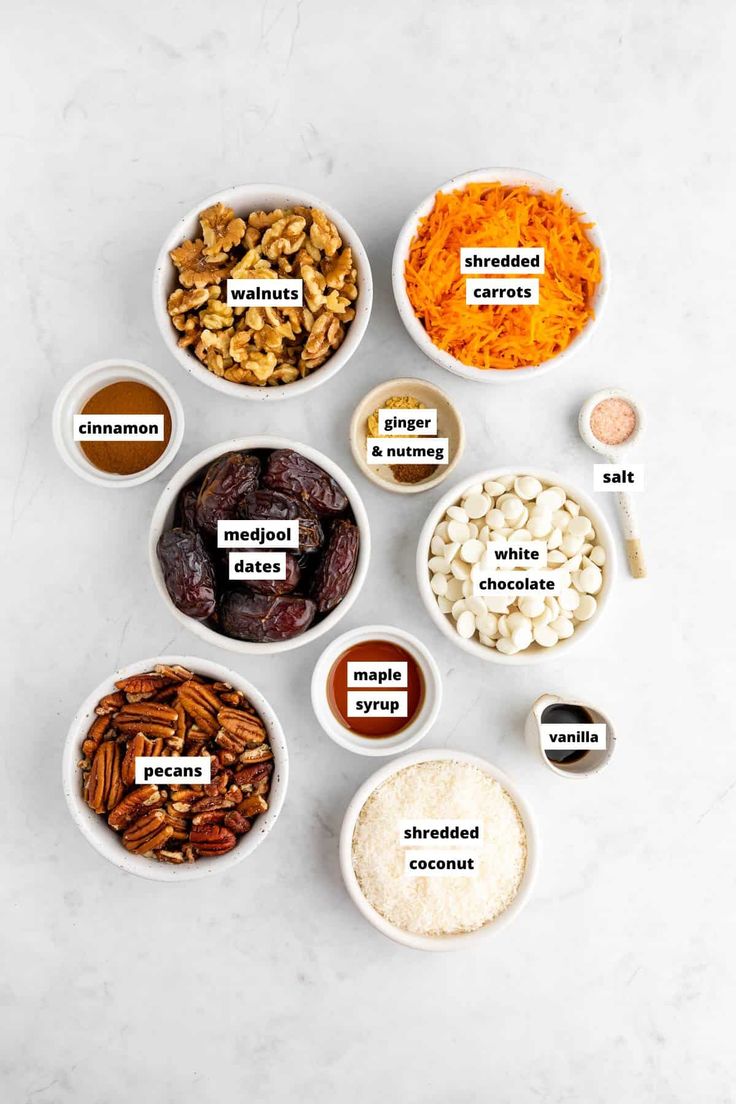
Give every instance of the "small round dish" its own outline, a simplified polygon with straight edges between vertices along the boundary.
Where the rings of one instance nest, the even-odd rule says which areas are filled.
[[[416,637],[402,629],[387,625],[369,625],[349,631],[336,638],[326,647],[315,666],[311,682],[311,699],[314,713],[322,728],[332,740],[341,746],[358,754],[371,757],[383,757],[406,751],[418,743],[435,723],[442,702],[442,683],[439,669],[429,650]],[[424,699],[418,715],[408,727],[392,736],[382,737],[367,737],[351,732],[338,721],[329,705],[327,692],[328,678],[333,665],[345,651],[355,644],[372,640],[385,640],[400,646],[412,656],[419,666],[424,680]]]
[[[78,476],[95,485],[116,489],[138,486],[154,478],[167,468],[178,452],[183,438],[185,423],[183,407],[176,393],[171,386],[159,373],[137,361],[122,359],[109,359],[93,363],[82,369],[69,379],[57,397],[52,414],[52,430],[54,442],[61,458]],[[171,435],[168,445],[158,460],[147,469],[128,475],[123,475],[101,471],[88,460],[73,435],[73,416],[79,413],[92,396],[108,385],[131,380],[147,385],[158,393],[168,406],[171,417]]]
[[[614,581],[616,569],[614,543],[610,527],[595,501],[556,473],[531,469],[523,465],[513,467],[488,469],[467,477],[448,491],[433,507],[421,531],[417,547],[416,566],[419,593],[430,617],[443,634],[464,651],[488,662],[519,666],[539,663],[560,658],[589,635],[598,624],[607,605]],[[433,532],[448,508],[456,503],[470,486],[500,477],[521,474],[537,477],[543,483],[558,486],[583,509],[595,528],[597,542],[605,549],[606,566],[600,591],[595,596],[598,608],[590,619],[578,624],[572,636],[558,641],[553,647],[543,648],[536,644],[513,655],[505,655],[473,638],[465,639],[458,634],[450,617],[440,610],[430,584],[428,563]]]
[[[595,393],[583,403],[579,413],[578,422],[579,433],[584,442],[594,451],[612,460],[616,459],[623,450],[627,450],[640,439],[643,429],[644,417],[640,403],[624,390],[616,388],[606,388]],[[608,444],[596,437],[593,431],[591,421],[593,413],[597,406],[609,399],[616,399],[623,400],[633,411],[636,417],[636,424],[630,435],[621,444]]]
[[[392,282],[395,301],[404,326],[416,344],[430,360],[451,372],[466,379],[491,384],[520,382],[537,377],[553,368],[560,366],[582,347],[600,321],[610,282],[607,257],[602,237],[597,225],[587,231],[589,239],[599,250],[602,278],[594,298],[595,315],[564,351],[542,364],[511,369],[480,369],[464,363],[434,344],[414,312],[406,288],[404,273],[412,242],[420,221],[432,210],[437,192],[448,193],[461,189],[471,183],[496,182],[507,185],[525,185],[534,190],[554,193],[562,187],[549,179],[524,169],[495,167],[478,169],[455,177],[436,188],[410,213],[399,234],[392,259]],[[576,210],[587,212],[588,208],[576,200],[566,189],[562,189],[564,201]]]
[[[323,453],[305,444],[276,436],[264,435],[237,438],[222,442],[200,452],[180,468],[166,485],[154,509],[149,532],[149,562],[155,585],[165,604],[178,622],[201,639],[212,645],[241,654],[272,654],[297,648],[313,641],[335,626],[353,605],[364,583],[370,559],[371,542],[368,516],[359,493],[343,469]],[[300,635],[286,641],[263,643],[240,640],[216,632],[206,624],[185,615],[176,608],[167,591],[157,556],[157,543],[161,533],[172,525],[177,498],[180,491],[214,460],[229,452],[259,449],[293,449],[320,466],[339,483],[347,497],[360,533],[360,549],[356,570],[347,593],[335,609]]]
[[[402,757],[380,768],[360,787],[349,804],[342,823],[339,844],[340,869],[348,894],[364,918],[382,934],[395,942],[414,949],[434,952],[470,949],[503,930],[519,915],[531,896],[538,869],[539,857],[538,834],[532,813],[526,801],[508,776],[486,760],[467,753],[443,749],[426,749]],[[352,859],[352,843],[355,826],[362,808],[373,792],[390,777],[404,768],[433,760],[456,761],[474,766],[490,775],[505,789],[516,805],[525,828],[527,847],[527,858],[524,873],[517,894],[509,906],[494,921],[473,931],[439,935],[421,935],[405,931],[384,918],[364,897],[354,871]]]
[[[276,714],[266,698],[248,681],[239,674],[215,662],[189,656],[165,656],[141,660],[120,669],[100,683],[83,701],[68,730],[62,757],[62,779],[65,798],[73,820],[86,839],[97,852],[121,870],[151,880],[165,882],[189,881],[229,870],[250,855],[272,830],[282,808],[288,784],[288,752],[283,730]],[[120,839],[101,817],[88,807],[81,793],[81,774],[78,764],[82,756],[81,745],[95,715],[94,710],[101,697],[113,691],[117,680],[152,670],[157,664],[180,665],[198,674],[228,683],[245,694],[255,707],[263,720],[274,757],[274,764],[268,810],[257,819],[252,830],[228,853],[212,858],[200,858],[195,863],[173,866],[129,852],[122,845]]]
[[[407,377],[390,380],[377,386],[365,396],[356,407],[351,420],[350,431],[350,443],[354,460],[364,475],[373,482],[388,491],[403,494],[412,494],[434,488],[444,481],[457,465],[463,453],[465,444],[465,432],[461,414],[456,406],[443,390],[425,380]],[[378,466],[368,464],[366,458],[367,418],[392,396],[408,396],[423,403],[425,407],[437,410],[437,436],[449,440],[449,463],[438,466],[436,473],[418,483],[403,483],[397,480],[388,464]]]
[[[276,401],[300,396],[327,382],[346,364],[358,347],[366,331],[372,307],[373,285],[368,255],[356,231],[340,213],[318,197],[287,185],[266,183],[234,186],[204,198],[178,220],[164,240],[155,265],[153,277],[153,309],[160,332],[167,349],[194,378],[225,395],[243,400],[260,401]],[[305,377],[288,384],[262,387],[235,383],[216,376],[205,367],[192,352],[177,345],[177,334],[167,310],[167,301],[173,290],[178,286],[175,269],[169,253],[185,240],[200,237],[199,213],[218,202],[232,208],[240,218],[254,211],[300,206],[319,207],[335,225],[344,243],[352,248],[354,264],[357,269],[358,297],[355,303],[355,317],[347,328],[344,341],[326,363]]]

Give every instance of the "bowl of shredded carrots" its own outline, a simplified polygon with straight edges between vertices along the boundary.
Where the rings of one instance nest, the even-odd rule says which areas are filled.
[[[404,325],[419,348],[435,363],[462,377],[489,383],[515,381],[535,376],[567,360],[588,339],[601,314],[608,286],[606,254],[600,232],[583,207],[565,190],[547,178],[519,169],[489,167],[458,176],[439,187],[412,212],[399,234],[394,253],[392,275],[395,300]],[[538,275],[538,304],[512,302],[488,304],[466,303],[466,274],[461,273],[460,252],[461,248],[544,248],[544,271]],[[472,275],[531,276],[531,272],[491,272]]]

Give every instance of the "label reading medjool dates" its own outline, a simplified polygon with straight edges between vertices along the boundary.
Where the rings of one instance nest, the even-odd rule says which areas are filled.
[[[217,543],[220,548],[285,548],[294,549],[299,547],[300,525],[298,520],[268,523],[261,520],[219,520],[217,527]]]
[[[228,557],[229,565],[229,577],[230,581],[267,580],[286,579],[286,554],[282,552],[230,552]]]

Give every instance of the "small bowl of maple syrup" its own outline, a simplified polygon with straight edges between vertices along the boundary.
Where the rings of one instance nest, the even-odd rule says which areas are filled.
[[[439,668],[425,645],[410,633],[389,625],[370,625],[346,632],[331,642],[321,655],[314,669],[311,685],[312,706],[322,729],[340,746],[364,756],[383,757],[406,751],[418,743],[435,723],[441,705],[442,686]]]

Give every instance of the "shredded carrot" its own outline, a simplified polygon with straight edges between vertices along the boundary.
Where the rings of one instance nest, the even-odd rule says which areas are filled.
[[[594,315],[592,303],[601,277],[599,252],[585,233],[592,225],[562,200],[562,194],[535,193],[526,186],[509,186],[498,183],[477,183],[451,193],[437,193],[432,211],[421,220],[405,266],[406,290],[415,313],[434,344],[467,365],[484,369],[510,369],[540,365],[566,349]],[[546,269],[540,277],[538,306],[473,305],[465,303],[465,277],[460,270],[460,248],[471,247],[544,247]],[[476,275],[500,275],[496,272]]]

